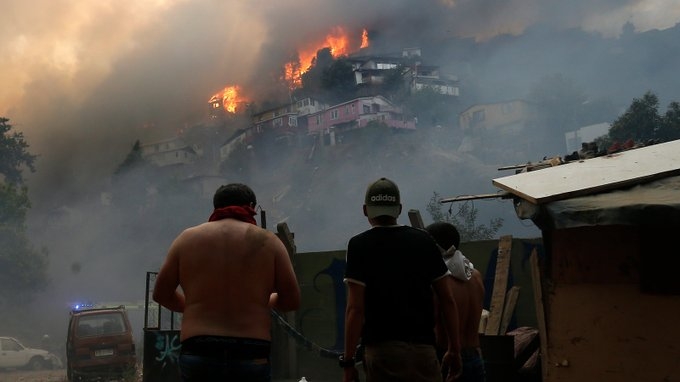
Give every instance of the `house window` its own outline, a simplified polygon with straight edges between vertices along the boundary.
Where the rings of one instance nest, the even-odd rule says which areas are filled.
[[[282,118],[277,118],[273,120],[272,123],[274,127],[278,127],[283,125]]]
[[[473,123],[477,123],[483,121],[485,118],[485,111],[483,110],[473,111],[472,121]]]
[[[364,114],[368,114],[371,113],[371,109],[369,105],[362,105],[363,107],[363,112]]]
[[[396,64],[386,63],[377,63],[376,67],[378,68],[376,69],[383,70],[394,69],[398,66]]]
[[[347,105],[345,107],[345,115],[349,115],[350,113],[350,107],[351,106]]]
[[[355,104],[351,104],[351,114],[355,114]]]
[[[337,109],[333,109],[335,110],[331,110],[330,114],[330,118],[331,120],[335,120],[338,119],[338,114],[339,114]]]
[[[316,123],[317,125],[321,125],[323,120],[321,114],[320,114],[316,116]]]
[[[288,125],[291,126],[297,126],[297,117],[295,116],[289,116]]]

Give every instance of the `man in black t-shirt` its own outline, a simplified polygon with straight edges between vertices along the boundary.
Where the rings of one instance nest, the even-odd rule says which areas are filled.
[[[460,371],[461,363],[459,351],[457,308],[449,285],[452,281],[437,244],[426,231],[396,224],[402,208],[398,186],[389,179],[381,178],[367,188],[363,210],[372,228],[351,238],[348,244],[345,276],[348,292],[345,322],[345,352],[341,358],[340,365],[345,368],[344,382],[357,380],[358,373],[354,365],[355,350],[360,340],[365,347],[364,366],[368,382],[397,381],[419,382],[441,381],[442,377],[435,347],[435,334],[434,299],[436,294],[441,310],[447,319],[448,350],[442,360],[442,367],[450,369],[446,381],[452,381]]]

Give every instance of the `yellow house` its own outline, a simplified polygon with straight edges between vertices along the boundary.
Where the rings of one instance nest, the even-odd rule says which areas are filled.
[[[468,108],[459,115],[459,124],[462,130],[467,131],[475,129],[501,129],[513,132],[523,130],[530,118],[531,114],[529,105],[526,101],[520,100],[514,100],[505,102],[474,105]]]

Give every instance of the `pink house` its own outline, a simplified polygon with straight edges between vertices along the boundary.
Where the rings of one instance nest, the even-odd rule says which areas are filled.
[[[379,96],[363,97],[357,98],[337,105],[331,106],[324,110],[307,115],[307,130],[308,134],[330,134],[331,130],[336,131],[343,131],[365,127],[370,121],[377,121],[383,123],[389,127],[400,129],[415,129],[415,121],[411,119],[406,120],[402,112],[401,108],[395,106],[388,100],[384,96]]]

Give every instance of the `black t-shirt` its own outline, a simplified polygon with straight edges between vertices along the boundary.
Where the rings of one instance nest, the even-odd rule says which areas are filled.
[[[362,337],[363,343],[368,344],[392,340],[429,344],[434,344],[434,313],[432,283],[448,273],[447,267],[435,242],[426,231],[407,226],[391,226],[387,227],[374,227],[351,238],[348,244],[345,277],[346,282],[355,282],[365,286],[365,320]]]

